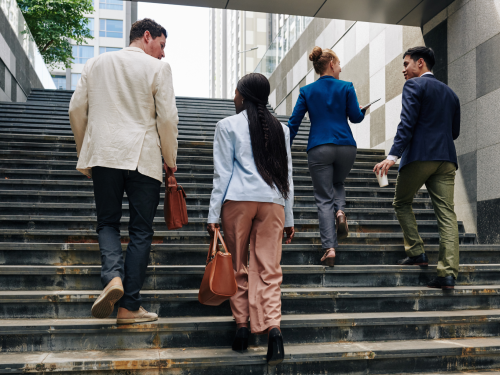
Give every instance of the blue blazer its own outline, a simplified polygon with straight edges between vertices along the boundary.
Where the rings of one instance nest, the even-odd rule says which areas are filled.
[[[364,118],[364,113],[360,110],[356,94],[352,83],[336,79],[331,76],[322,76],[315,82],[301,88],[299,97],[293,111],[293,115],[289,118],[288,125],[290,131],[291,143],[297,134],[299,127],[306,112],[308,111],[311,125],[308,142],[307,151],[314,147],[324,144],[351,145],[356,146],[347,118],[353,123],[360,123]]]
[[[448,161],[454,163],[458,169],[457,157],[454,140],[458,138],[460,131],[460,103],[456,94],[446,85],[429,73],[420,77],[407,80],[404,86],[402,96],[402,104],[401,121],[398,127],[394,142],[389,154],[401,157],[399,171],[406,165],[414,161]]]

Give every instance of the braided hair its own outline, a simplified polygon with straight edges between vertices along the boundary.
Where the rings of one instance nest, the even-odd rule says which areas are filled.
[[[284,199],[288,199],[290,187],[288,176],[288,160],[285,141],[285,137],[282,125],[269,111],[266,106],[270,92],[270,85],[268,80],[264,75],[257,73],[251,73],[242,77],[237,84],[237,89],[245,100],[245,107],[247,112],[252,149],[255,162],[258,172],[267,184],[274,189],[277,189]]]

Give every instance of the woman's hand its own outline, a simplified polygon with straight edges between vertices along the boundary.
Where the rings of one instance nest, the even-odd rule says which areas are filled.
[[[209,233],[210,237],[212,237],[214,236],[215,228],[219,228],[219,224],[212,223],[208,223],[210,224],[207,224],[207,232]]]
[[[287,237],[285,244],[290,244],[293,238],[294,238],[295,232],[294,227],[287,227],[285,228],[284,229],[284,235],[282,236]]]

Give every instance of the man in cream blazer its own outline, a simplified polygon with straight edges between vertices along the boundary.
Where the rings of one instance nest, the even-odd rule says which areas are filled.
[[[176,168],[178,115],[173,88],[171,70],[168,63],[162,62],[167,33],[163,27],[150,19],[144,19],[133,23],[130,33],[130,46],[118,52],[108,52],[90,60],[86,63],[70,103],[69,112],[71,126],[75,139],[78,157],[77,170],[93,179],[97,218],[97,230],[102,262],[101,280],[104,290],[92,306],[92,315],[97,318],[106,318],[113,312],[115,303],[121,298],[117,318],[118,324],[124,324],[157,320],[157,314],[147,312],[141,305],[140,291],[143,285],[154,231],[152,225],[159,201],[162,178],[162,156],[169,167],[175,172]],[[129,242],[124,263],[120,238],[120,222],[124,192],[126,192],[129,204]]]

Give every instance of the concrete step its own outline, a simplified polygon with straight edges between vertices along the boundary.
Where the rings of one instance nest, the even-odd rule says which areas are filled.
[[[8,196],[13,196],[20,195],[45,197],[50,200],[53,196],[80,198],[94,198],[92,181],[86,181],[86,184],[79,183],[77,191],[72,188],[71,181],[67,184],[63,181],[39,180],[18,180],[4,179],[0,181],[0,200],[9,201]],[[394,187],[389,187],[379,188],[351,187],[347,186],[345,189],[347,198],[380,199],[394,199]],[[188,199],[203,199],[203,197],[210,197],[213,185],[208,184],[182,184]],[[294,190],[294,198],[298,201],[310,201],[314,200],[312,186],[297,186]],[[429,202],[429,195],[425,189],[422,189],[416,193],[414,203],[424,203]],[[14,187],[19,181],[20,189]],[[164,185],[162,185],[162,193],[164,190]]]
[[[0,168],[0,178],[5,179],[22,179],[26,178],[35,179],[67,180],[72,179],[87,180],[87,177],[75,169],[62,170],[42,169],[28,169]],[[360,170],[352,173],[346,178],[345,183],[355,187],[365,186],[368,187],[375,187],[379,186],[376,178],[373,172],[366,170]],[[213,183],[213,173],[176,173],[176,178],[181,185],[188,183],[197,183],[208,184]],[[294,175],[293,178],[295,186],[313,185],[310,176],[304,175]],[[395,185],[396,181],[395,176],[390,176],[388,180],[390,185]]]
[[[228,350],[234,334],[234,325],[227,302],[217,308],[200,305],[197,300],[197,290],[203,273],[209,239],[205,226],[213,175],[212,144],[216,122],[235,113],[233,100],[177,98],[179,113],[179,181],[187,191],[190,221],[182,230],[167,231],[162,217],[164,208],[160,205],[154,225],[156,231],[143,293],[144,307],[161,315],[160,321],[141,325],[116,326],[114,320],[89,320],[91,305],[100,292],[100,255],[95,228],[96,224],[92,182],[75,170],[76,153],[67,113],[72,92],[34,90],[27,103],[0,103],[0,337],[4,354],[0,356],[0,372],[145,372],[224,374],[265,373],[377,373],[462,372],[466,370],[494,370],[500,368],[500,341],[489,337],[499,336],[500,304],[499,262],[500,245],[475,245],[475,235],[465,233],[461,222],[460,271],[455,291],[443,291],[424,287],[434,274],[439,251],[437,226],[428,193],[424,188],[417,193],[414,208],[431,265],[427,267],[401,267],[394,263],[405,256],[402,235],[392,207],[396,170],[390,172],[390,187],[379,188],[372,171],[373,165],[384,158],[384,150],[358,150],[355,166],[346,182],[350,236],[338,246],[335,268],[320,266],[323,253],[319,239],[317,214],[308,170],[306,148],[310,123],[305,121],[292,148],[294,163],[296,237],[292,244],[283,246],[283,331],[286,342],[287,360],[278,368],[267,368],[264,361],[266,337],[252,335],[251,350],[245,356]],[[122,226],[122,251],[127,247],[128,201],[125,196]],[[287,116],[277,116],[282,123],[288,122]]]
[[[17,229],[2,229],[0,231],[0,242],[14,242],[23,241],[46,242],[64,242],[97,241],[97,235],[94,229],[66,230],[68,229],[57,230]],[[339,240],[339,244],[399,244],[403,242],[403,233],[379,232],[368,233],[362,232],[355,232],[351,230],[346,238]],[[207,244],[211,241],[206,231],[161,231],[155,230],[153,237],[153,241],[164,243],[182,243],[187,242],[197,244]],[[298,244],[317,244],[321,242],[319,232],[297,232],[293,241]],[[439,232],[426,233],[420,232],[420,236],[425,244],[435,244],[439,243]],[[459,244],[472,244],[476,243],[476,235],[472,233],[459,233]],[[129,241],[128,231],[120,231],[121,241]]]
[[[93,182],[90,180],[44,180],[27,178],[25,179],[0,179],[0,190],[7,195],[8,191],[15,190],[31,191],[38,192],[42,195],[46,192],[52,192],[56,191],[70,196],[76,192],[93,192]],[[358,187],[346,186],[346,195],[349,197],[371,197],[394,198],[394,185],[381,188],[379,187]],[[213,184],[207,183],[182,183],[182,185],[188,195],[195,194],[211,194],[213,188]],[[300,186],[294,185],[294,192],[295,196],[305,196],[310,197],[313,193],[313,189],[312,185],[302,185]],[[429,198],[426,188],[422,188],[416,194],[416,199]],[[164,183],[161,189],[164,192]]]
[[[56,151],[29,151],[13,148],[8,145],[3,149],[0,143],[0,152],[1,160],[6,163],[13,163],[16,159],[19,163],[26,162],[37,161],[39,164],[45,162],[65,164],[76,166],[77,160],[76,152]],[[188,155],[185,151],[181,151],[177,158],[177,163],[192,166],[209,166],[213,168],[213,159],[211,155],[202,155],[198,156]],[[358,154],[355,162],[352,168],[363,169],[367,169],[372,170],[375,162],[379,160],[377,155]],[[308,168],[307,154],[300,152],[295,152],[292,154],[294,167]],[[372,156],[370,158],[366,156]]]
[[[62,123],[69,125],[69,118],[67,108],[46,107],[48,108],[33,107],[27,104],[25,107],[8,107],[0,105],[0,122],[14,122],[27,120],[26,123],[39,124],[41,125],[49,123],[51,119],[54,120],[53,124]],[[225,118],[235,115],[234,107],[231,109],[206,107],[202,106],[194,109],[188,106],[179,106],[178,110],[179,125],[182,125],[185,120],[198,120],[214,128],[219,121]],[[310,120],[304,119],[301,125],[300,129],[304,129],[310,127]],[[286,124],[288,121],[288,117],[277,117],[281,122]]]
[[[97,351],[78,351],[40,352],[27,355],[23,353],[9,353],[0,357],[0,371],[12,373],[39,372],[81,372],[104,373],[111,370],[117,372],[130,372],[133,368],[135,373],[150,373],[159,371],[179,374],[184,373],[209,375],[232,374],[274,374],[278,373],[297,374],[327,374],[379,373],[383,369],[400,374],[409,370],[416,372],[474,370],[500,367],[500,338],[469,338],[454,340],[419,340],[375,342],[337,343],[327,343],[303,345],[286,345],[285,350],[285,361],[276,368],[268,367],[265,360],[267,346],[250,347],[248,353],[242,354],[233,351],[229,348],[156,349]]]
[[[232,317],[207,317],[160,318],[156,322],[128,325],[116,325],[116,319],[24,319],[0,320],[0,334],[3,338],[2,343],[2,352],[16,352],[33,353],[43,351],[120,350],[131,349],[190,348],[200,347],[223,348],[230,346],[233,340],[236,326]],[[367,341],[380,342],[391,340],[433,340],[494,337],[499,335],[500,310],[474,310],[470,311],[443,311],[387,313],[349,313],[284,315],[281,324],[285,345],[330,343],[344,344]],[[250,335],[249,346],[266,346],[266,337],[262,335]]]
[[[99,246],[96,242],[92,243],[88,242],[76,243],[0,242],[0,265],[50,265],[54,266],[75,265],[101,265]],[[336,265],[396,265],[398,260],[406,257],[403,244],[340,244],[336,253]],[[203,265],[206,259],[208,249],[207,245],[188,243],[152,243],[149,264],[154,265]],[[324,253],[321,244],[299,244],[293,243],[288,245],[284,244],[282,252],[282,265],[320,265],[320,259]],[[498,263],[500,251],[500,245],[460,245],[460,263],[480,265],[494,263]],[[439,245],[427,244],[425,249],[431,264],[436,264],[438,260]],[[126,251],[127,243],[122,243],[122,250]]]
[[[500,309],[500,285],[475,285],[471,286],[456,286],[455,289],[446,291],[419,286],[381,287],[353,287],[281,288],[282,310],[283,315],[296,314],[347,313],[433,311],[477,310]],[[94,290],[88,290],[0,291],[0,319],[12,319],[31,318],[42,319],[89,318],[92,305],[101,292],[101,288]],[[141,290],[143,308],[156,313],[161,317],[230,316],[230,308],[228,300],[219,306],[207,306],[199,304],[197,288],[190,290]]]
[[[56,160],[10,159],[0,159],[0,169],[21,169],[42,170],[46,169],[53,170],[67,170],[74,171],[77,165],[76,161]],[[185,164],[181,158],[178,162],[178,171],[176,174],[188,173],[193,174],[208,174],[213,173],[214,169],[213,164],[202,164],[198,163],[194,164],[192,158],[190,164]],[[348,175],[351,177],[372,176],[376,179],[373,169],[375,162],[371,163],[355,164]],[[303,163],[302,165],[293,167],[293,176],[310,176],[309,168]],[[397,170],[391,170],[387,173],[390,179],[396,179],[398,172]]]
[[[96,216],[72,216],[18,215],[4,215],[0,214],[0,224],[3,229],[40,230],[95,230],[97,226],[97,221]],[[383,232],[398,233],[402,231],[398,221],[396,220],[348,220],[349,229],[354,233],[371,232]],[[294,226],[296,232],[319,232],[319,224],[317,219],[295,219]],[[207,218],[191,218],[188,224],[183,226],[183,231],[202,231],[206,230]],[[433,220],[419,220],[417,223],[420,231],[424,233],[438,233],[437,221]],[[168,231],[162,216],[155,217],[153,226],[155,231]],[[120,229],[124,231],[128,230],[129,217],[122,217]],[[466,233],[462,222],[458,222],[459,230],[462,233]]]
[[[50,203],[28,202],[0,202],[0,209],[4,215],[45,215],[52,216],[56,215],[75,216],[96,216],[95,203]],[[395,213],[393,208],[350,208],[348,207],[345,212],[349,220],[397,220]],[[299,207],[294,207],[294,217],[297,219],[317,219],[317,208],[312,205],[311,206]],[[207,218],[209,205],[187,205],[188,217],[201,218]],[[434,209],[423,209],[419,208],[414,210],[417,220],[435,220]],[[163,206],[160,202],[156,216],[163,217]],[[122,206],[125,216],[128,216],[129,207],[127,203]]]
[[[302,265],[282,265],[283,273],[283,279],[282,288],[356,287],[383,287],[426,286],[436,275],[436,266],[432,265],[424,267],[415,266],[377,265],[338,265],[333,267]],[[27,264],[16,266],[0,265],[0,291],[55,291],[63,289],[67,291],[86,290],[97,290],[101,288],[100,274],[102,266],[35,266]],[[143,290],[157,291],[195,289],[200,286],[205,269],[205,265],[203,261],[202,264],[185,266],[150,265],[147,270]],[[476,265],[462,264],[459,269],[459,275],[456,281],[456,285],[466,286],[481,285],[496,285],[498,281],[498,274],[500,270],[500,264]]]
[[[16,193],[23,192],[18,190],[0,190],[0,202],[5,203],[25,202],[34,203],[94,203],[94,197],[91,192],[75,192],[73,195],[68,192],[66,194],[57,196],[57,192],[44,192],[41,194],[30,194],[29,191],[24,195],[16,195]],[[346,198],[346,209],[353,208],[392,208],[393,198],[371,197],[354,197],[350,196]],[[210,194],[188,194],[186,198],[187,205],[204,205],[209,206],[210,198]],[[294,207],[316,207],[314,196],[298,195],[294,197]],[[430,198],[416,198],[413,203],[413,208],[418,209],[432,209],[432,204]],[[160,193],[160,200],[164,199],[165,193]],[[128,199],[126,196],[123,201],[124,204],[128,203]]]
[[[9,145],[26,148],[33,150],[50,148],[53,151],[66,148],[71,151],[75,151],[74,136],[48,135],[26,134],[10,134],[4,133],[0,145]],[[183,139],[178,141],[180,154],[186,153],[187,156],[195,154],[211,156],[213,153],[213,144],[212,139],[207,141],[191,141]],[[357,149],[357,160],[362,161],[362,157],[366,161],[378,160],[383,157],[384,150]],[[306,155],[307,142],[299,143],[293,143],[292,150],[292,158],[300,156],[306,159]]]

